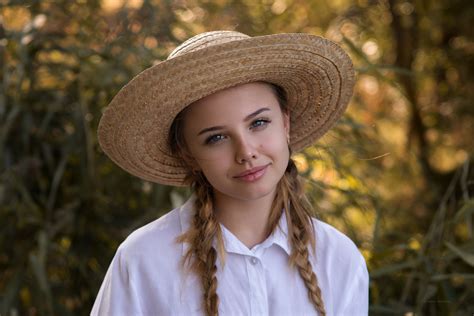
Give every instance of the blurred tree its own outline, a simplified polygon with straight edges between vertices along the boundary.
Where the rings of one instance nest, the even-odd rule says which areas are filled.
[[[142,70],[165,58],[177,44],[197,33],[215,29],[235,29],[253,36],[279,32],[304,32],[324,36],[342,44],[352,56],[359,75],[351,108],[335,129],[314,146],[295,156],[300,170],[307,180],[307,190],[320,217],[341,229],[354,239],[367,259],[371,275],[371,313],[375,315],[409,313],[436,315],[467,314],[474,309],[472,216],[474,212],[472,159],[474,144],[473,107],[473,32],[474,3],[463,1],[380,0],[336,1],[270,0],[186,0],[164,1],[154,0],[112,1],[85,0],[48,2],[11,0],[0,3],[0,220],[4,227],[0,232],[0,315],[51,315],[88,314],[105,272],[118,245],[132,230],[154,219],[183,201],[189,191],[150,183],[131,177],[113,164],[101,151],[96,139],[96,129],[103,109],[123,85]]]

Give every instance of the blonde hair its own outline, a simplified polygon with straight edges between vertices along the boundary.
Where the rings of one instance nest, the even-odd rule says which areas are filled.
[[[309,298],[320,316],[326,315],[321,291],[319,287],[317,277],[313,270],[310,259],[310,249],[315,254],[316,244],[313,223],[311,217],[312,209],[305,196],[294,161],[290,158],[284,174],[278,184],[276,196],[273,202],[267,226],[267,236],[274,232],[284,209],[288,224],[288,236],[291,246],[291,253],[289,259],[289,264],[297,269],[308,291]],[[194,217],[190,229],[176,239],[181,243],[189,243],[190,246],[183,259],[183,266],[187,265],[200,279],[203,291],[203,305],[206,315],[218,315],[219,298],[217,294],[217,268],[216,263],[218,255],[223,264],[225,259],[225,253],[220,226],[213,211],[213,188],[201,172],[195,172],[191,170],[185,180],[193,186],[196,196]],[[170,131],[169,143],[173,153],[186,159],[190,159],[182,133],[182,126],[184,111],[174,121]],[[284,92],[280,87],[272,85],[283,112],[287,112]],[[218,250],[212,245],[215,238]]]

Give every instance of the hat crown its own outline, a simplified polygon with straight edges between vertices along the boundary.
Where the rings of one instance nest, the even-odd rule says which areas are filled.
[[[167,60],[192,52],[200,50],[210,46],[218,45],[229,42],[250,38],[250,36],[239,32],[233,31],[213,31],[199,34],[187,40],[173,50],[168,57]]]

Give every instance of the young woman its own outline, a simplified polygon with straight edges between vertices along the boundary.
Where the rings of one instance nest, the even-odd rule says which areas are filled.
[[[328,130],[342,114],[351,96],[353,84],[353,71],[350,59],[337,45],[323,38],[302,34],[279,34],[252,38],[238,32],[216,31],[195,36],[175,49],[167,60],[141,73],[120,91],[102,117],[98,132],[100,144],[109,157],[125,170],[143,179],[169,185],[191,185],[195,193],[184,205],[132,233],[120,246],[109,268],[92,310],[93,315],[368,315],[368,275],[365,261],[352,241],[334,228],[312,217],[311,207],[305,200],[291,152],[300,150],[314,142]]]

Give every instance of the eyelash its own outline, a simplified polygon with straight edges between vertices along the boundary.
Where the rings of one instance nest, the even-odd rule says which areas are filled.
[[[224,137],[224,135],[220,134],[210,135],[205,141],[205,144],[208,145],[212,145],[220,141],[223,138],[215,139],[218,137]]]
[[[266,118],[260,118],[255,120],[250,124],[250,128],[260,130],[264,128],[272,121]],[[208,145],[212,145],[217,143],[221,140],[224,139],[225,135],[221,134],[215,134],[210,136],[205,140],[205,144]],[[215,139],[218,138],[220,139]]]
[[[254,128],[258,128],[268,125],[271,121],[271,120],[264,118],[260,118],[255,120],[254,120],[251,125]],[[258,123],[261,122],[264,124],[256,125],[256,123]]]

